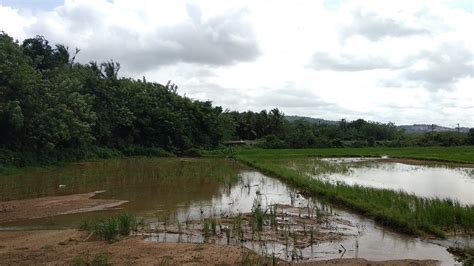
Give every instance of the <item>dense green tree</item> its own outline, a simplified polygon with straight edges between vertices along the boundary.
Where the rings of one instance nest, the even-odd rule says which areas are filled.
[[[362,120],[348,121],[344,119],[335,124],[312,124],[304,120],[289,122],[279,109],[243,112],[225,111],[208,101],[197,101],[178,95],[178,87],[170,82],[163,84],[120,77],[120,64],[113,61],[98,63],[79,64],[74,62],[78,49],[72,57],[67,47],[60,45],[51,46],[44,37],[39,36],[25,40],[20,44],[4,33],[0,33],[0,165],[7,156],[10,163],[12,155],[23,158],[24,164],[31,162],[82,158],[93,149],[106,149],[122,151],[126,154],[135,154],[134,150],[159,148],[178,154],[187,154],[196,149],[210,149],[220,146],[224,141],[236,139],[264,141],[260,144],[267,148],[292,148],[388,145],[396,146],[411,145],[461,145],[467,143],[474,144],[474,129],[469,134],[445,133],[431,133],[414,136],[402,133],[392,123],[384,124]]]
[[[468,133],[467,140],[467,144],[474,145],[474,128],[471,128]]]

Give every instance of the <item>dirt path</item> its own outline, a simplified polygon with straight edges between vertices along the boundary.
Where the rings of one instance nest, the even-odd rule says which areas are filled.
[[[237,246],[230,245],[171,243],[157,243],[144,241],[138,237],[128,237],[122,240],[111,244],[101,241],[85,241],[87,233],[70,229],[72,230],[48,230],[34,231],[0,232],[0,265],[45,265],[58,265],[71,264],[75,261],[81,260],[85,262],[90,262],[99,255],[107,257],[107,262],[116,265],[130,264],[135,265],[154,265],[158,264],[173,265],[235,265],[244,262],[250,265],[261,263],[264,259],[247,250],[243,250]],[[362,259],[338,259],[334,260],[300,263],[306,265],[438,265],[436,261],[399,260],[379,262],[369,261]],[[285,262],[278,262],[282,265],[289,264]],[[271,264],[268,258],[267,263]]]
[[[46,217],[58,215],[102,210],[117,207],[127,202],[127,201],[103,199],[92,199],[90,198],[103,191],[97,191],[89,193],[60,196],[46,197],[20,200],[6,201],[0,202],[0,223],[24,219],[29,219]]]

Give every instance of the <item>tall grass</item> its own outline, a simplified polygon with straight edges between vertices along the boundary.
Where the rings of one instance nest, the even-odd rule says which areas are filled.
[[[131,233],[137,230],[138,223],[137,218],[132,214],[126,213],[122,213],[115,216],[102,220],[94,221],[96,220],[82,220],[79,227],[81,231],[82,230],[93,232],[103,239],[109,242],[113,242],[119,239],[120,236],[127,236]]]
[[[238,155],[238,159],[245,163],[281,179],[286,182],[296,186],[307,193],[320,196],[332,202],[346,206],[360,213],[370,217],[380,223],[410,234],[430,234],[445,238],[447,232],[460,231],[469,234],[474,234],[474,205],[463,205],[456,201],[450,200],[421,198],[411,194],[385,189],[370,188],[357,185],[353,186],[342,183],[332,183],[310,178],[296,169],[291,169],[282,164],[279,160],[264,159],[252,156]]]

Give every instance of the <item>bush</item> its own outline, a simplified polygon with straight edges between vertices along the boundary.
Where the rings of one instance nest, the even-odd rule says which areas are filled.
[[[133,146],[129,146],[122,149],[122,153],[127,156],[139,156],[158,157],[175,157],[175,155],[161,148],[149,147]]]
[[[192,157],[202,157],[201,153],[198,149],[193,148],[185,150],[182,154],[183,156]]]

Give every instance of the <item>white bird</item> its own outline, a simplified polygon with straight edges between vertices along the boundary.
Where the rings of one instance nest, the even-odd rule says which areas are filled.
[[[66,187],[66,185],[60,184],[59,187],[61,189]]]

